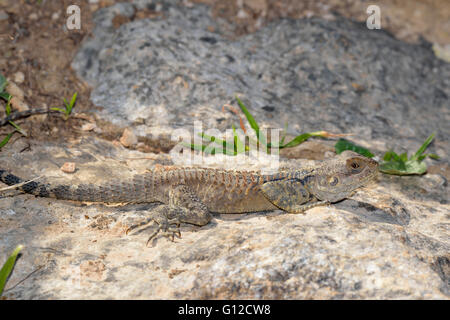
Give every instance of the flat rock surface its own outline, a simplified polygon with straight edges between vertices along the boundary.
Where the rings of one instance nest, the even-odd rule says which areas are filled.
[[[444,159],[437,162],[426,160],[431,166],[427,175],[406,177],[380,175],[376,182],[360,190],[349,199],[333,205],[310,209],[303,215],[293,215],[278,211],[262,213],[215,215],[211,223],[203,227],[182,225],[182,237],[174,242],[162,237],[145,246],[151,229],[130,235],[124,234],[127,226],[145,217],[157,204],[112,206],[52,200],[8,191],[0,198],[0,263],[19,244],[26,246],[7,285],[6,297],[13,299],[91,299],[98,298],[157,299],[248,298],[269,299],[448,299],[450,295],[449,169],[448,160],[450,66],[435,58],[429,48],[405,44],[380,31],[371,31],[349,21],[279,20],[253,34],[237,39],[227,38],[223,23],[211,20],[205,6],[184,7],[168,1],[158,8],[161,18],[133,20],[135,6],[122,4],[97,11],[95,31],[75,59],[72,67],[93,86],[92,101],[104,107],[98,116],[119,126],[131,128],[137,136],[155,139],[180,127],[192,128],[194,120],[201,120],[205,128],[229,129],[237,120],[233,113],[221,111],[221,106],[232,101],[237,92],[264,127],[282,128],[288,119],[290,135],[315,130],[356,133],[354,139],[375,151],[384,151],[393,146],[396,151],[415,151],[433,129],[438,135],[430,149]],[[159,164],[172,164],[168,154],[152,154],[135,151],[91,136],[61,144],[14,141],[0,152],[2,167],[26,178],[45,177],[49,181],[94,182],[125,178]],[[302,149],[316,158],[323,159],[318,153],[331,152],[326,142]],[[76,163],[75,173],[64,173],[59,169],[66,162]],[[132,21],[117,26],[112,22],[117,14]],[[138,1],[141,7],[150,1]],[[304,160],[290,160],[291,165]]]

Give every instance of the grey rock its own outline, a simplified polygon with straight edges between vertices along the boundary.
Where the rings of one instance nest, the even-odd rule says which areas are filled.
[[[234,100],[234,95],[239,94],[253,115],[266,127],[283,128],[285,123],[289,123],[289,133],[293,135],[308,131],[327,130],[340,133],[351,132],[358,138],[382,149],[394,148],[400,151],[416,149],[433,130],[442,139],[450,135],[450,99],[450,64],[436,58],[430,48],[401,42],[381,30],[368,30],[365,26],[344,20],[332,22],[318,19],[277,21],[255,33],[236,39],[230,39],[222,25],[211,19],[205,6],[184,7],[176,5],[177,1],[163,2],[164,18],[136,20],[114,29],[110,20],[118,13],[131,17],[135,8],[130,4],[122,4],[99,10],[94,19],[96,26],[93,38],[87,41],[74,60],[72,67],[94,87],[91,97],[94,103],[103,106],[102,117],[123,127],[134,126],[138,135],[150,137],[172,132],[177,127],[192,128],[194,120],[202,120],[204,128],[227,129],[237,119],[230,113],[221,113],[221,106]],[[449,157],[449,145],[447,140],[436,147],[439,155]],[[142,7],[152,1],[138,1]],[[215,33],[208,31],[211,26],[217,29]]]
[[[419,186],[396,189],[392,186],[422,181],[381,175],[378,182],[361,189],[349,199],[334,205],[314,208],[301,215],[286,214],[280,211],[261,213],[214,215],[213,222],[203,227],[182,225],[182,238],[172,242],[165,238],[156,238],[147,248],[146,241],[154,227],[126,236],[126,227],[145,218],[147,213],[159,204],[108,206],[101,204],[86,204],[35,197],[8,191],[0,199],[0,262],[20,243],[25,247],[7,286],[6,297],[17,299],[105,299],[114,298],[141,299],[145,298],[160,299],[248,298],[267,299],[448,299],[450,291],[449,280],[449,205],[437,202],[449,189],[436,183],[436,189],[423,189]],[[1,166],[30,179],[43,174],[48,181],[83,183],[125,178],[167,161],[166,156],[145,154],[92,138],[65,145],[34,143],[23,153],[19,143],[12,143],[0,153]],[[60,171],[60,165],[69,160],[77,163],[78,170],[71,175]],[[32,276],[18,286],[13,286],[33,272]],[[150,157],[156,160],[125,160]],[[421,190],[422,196],[416,197],[417,190]]]
[[[377,182],[360,190],[349,199],[334,205],[314,208],[301,215],[290,215],[279,211],[232,215],[215,215],[211,223],[202,228],[183,224],[181,230],[183,237],[172,242],[159,237],[146,247],[146,241],[152,229],[126,236],[127,226],[145,217],[158,204],[114,206],[60,201],[6,192],[0,198],[0,263],[19,244],[26,246],[7,285],[6,297],[17,299],[175,299],[230,298],[249,299],[448,299],[450,295],[449,178],[439,173],[416,177],[380,176]],[[98,115],[124,127],[134,128],[139,135],[148,137],[169,134],[177,127],[191,127],[195,119],[203,121],[205,127],[224,129],[237,121],[231,113],[221,113],[220,108],[238,93],[258,120],[266,127],[283,127],[285,119],[290,123],[290,135],[313,130],[356,133],[358,139],[376,150],[386,150],[387,146],[412,150],[418,147],[432,129],[438,132],[433,151],[448,160],[448,107],[450,66],[436,59],[428,48],[404,44],[379,31],[371,31],[349,21],[283,20],[275,22],[252,35],[230,41],[221,22],[210,20],[206,6],[182,7],[175,1],[162,1],[163,18],[132,21],[114,30],[111,20],[118,13],[132,18],[135,8],[127,2],[96,12],[94,38],[87,40],[72,65],[93,86],[92,101],[105,107]],[[24,152],[19,140],[11,142],[0,153],[1,166],[27,179],[43,175],[49,180],[77,183],[122,179],[158,164],[170,164],[167,155],[144,154],[95,138],[58,145],[31,141],[31,146]],[[65,174],[58,169],[67,161],[75,162],[78,169],[74,174]],[[151,1],[140,0],[137,7],[147,6]],[[207,26],[214,26],[219,33],[208,32]]]

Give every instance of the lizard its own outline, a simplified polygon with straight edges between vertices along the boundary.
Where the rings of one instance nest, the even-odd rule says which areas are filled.
[[[144,203],[157,202],[162,203],[142,222],[131,226],[127,232],[154,222],[159,226],[150,237],[148,242],[161,231],[166,236],[172,235],[172,241],[176,233],[181,238],[179,230],[180,222],[201,226],[208,224],[212,218],[211,213],[239,213],[269,211],[280,209],[289,213],[302,213],[315,206],[338,202],[348,197],[357,189],[374,179],[378,172],[378,165],[376,161],[348,150],[330,159],[324,160],[317,165],[295,169],[281,170],[273,174],[261,174],[256,171],[241,171],[194,167],[175,167],[163,169],[154,169],[142,174],[136,174],[127,181],[113,181],[100,185],[91,184],[69,185],[53,185],[45,182],[27,181],[5,170],[0,169],[0,181],[11,186],[20,184],[16,189],[36,196],[85,202],[122,203]]]

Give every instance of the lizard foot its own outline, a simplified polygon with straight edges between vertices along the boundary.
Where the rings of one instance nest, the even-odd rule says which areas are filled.
[[[171,239],[174,243],[175,235],[179,238],[181,238],[180,226],[180,222],[178,218],[173,218],[175,219],[166,219],[162,221],[153,220],[158,224],[158,228],[152,233],[147,241],[146,245],[148,246],[148,245],[153,238],[161,231],[161,235]]]
[[[157,228],[150,236],[147,242],[147,246],[153,238],[155,238],[161,231],[161,235],[170,238],[173,242],[176,236],[181,239],[180,222],[178,218],[174,218],[170,219],[165,216],[161,216],[157,218],[151,217],[129,227],[126,231],[127,235],[137,229],[141,230],[145,229],[154,223],[157,224]]]

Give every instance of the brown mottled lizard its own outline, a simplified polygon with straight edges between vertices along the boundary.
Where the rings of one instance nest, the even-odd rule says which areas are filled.
[[[290,213],[299,213],[318,205],[332,203],[345,199],[355,190],[374,178],[378,171],[378,162],[350,151],[345,151],[334,158],[326,160],[315,166],[294,170],[279,171],[275,174],[265,175],[250,171],[237,171],[201,168],[189,168],[179,167],[156,170],[134,176],[128,181],[115,181],[102,185],[83,184],[79,185],[55,185],[33,181],[20,185],[17,189],[37,196],[68,200],[93,202],[120,203],[160,202],[164,204],[156,209],[146,221],[130,228],[130,230],[155,221],[160,226],[149,239],[151,239],[162,229],[166,234],[177,234],[180,222],[203,226],[211,220],[210,212],[225,213],[241,213],[273,210],[279,208]],[[24,180],[0,168],[0,180],[8,185],[21,184]]]

